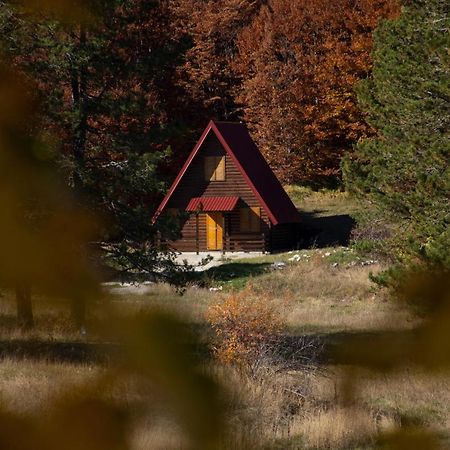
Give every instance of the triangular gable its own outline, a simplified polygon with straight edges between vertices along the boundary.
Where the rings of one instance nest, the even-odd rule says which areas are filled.
[[[243,124],[237,123],[215,122],[211,120],[183,166],[181,170],[156,212],[152,220],[154,222],[163,211],[204,142],[210,132],[214,132],[222,146],[229,155],[266,212],[272,224],[299,222],[299,215],[292,202],[249,135],[247,130]]]

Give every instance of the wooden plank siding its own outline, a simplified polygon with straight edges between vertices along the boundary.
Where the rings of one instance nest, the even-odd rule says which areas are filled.
[[[199,152],[188,168],[169,201],[167,207],[184,211],[192,197],[237,196],[241,199],[233,212],[224,212],[224,251],[265,251],[269,250],[268,246],[271,226],[267,213],[264,209],[234,162],[225,151],[214,133],[210,132],[206,138]],[[201,212],[198,216],[199,229],[197,242],[196,215],[192,213],[181,229],[182,238],[169,244],[178,251],[207,251],[206,234],[206,214]],[[261,207],[261,226],[259,232],[251,233],[241,233],[239,222],[239,211],[240,207]],[[225,156],[225,181],[211,181],[205,180],[204,165],[205,156]]]

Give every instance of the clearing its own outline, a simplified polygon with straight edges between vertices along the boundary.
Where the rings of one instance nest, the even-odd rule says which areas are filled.
[[[182,297],[166,285],[148,284],[141,292],[121,291],[119,286],[112,287],[112,295],[90,306],[90,331],[82,339],[71,327],[66,304],[40,296],[36,296],[36,329],[28,333],[18,332],[14,325],[15,308],[11,291],[1,291],[0,316],[0,391],[4,409],[31,418],[47,414],[55,396],[63,392],[79,392],[81,386],[96,386],[105,374],[105,366],[97,361],[95,355],[104,339],[98,325],[109,321],[110,312],[129,318],[163,310],[177,315],[206,342],[210,333],[205,315],[210,308],[237,292],[269,299],[281,315],[285,334],[289,336],[306,336],[317,338],[325,345],[387,331],[412,329],[420,319],[391,300],[388,293],[371,284],[367,275],[382,269],[381,263],[362,258],[344,245],[348,242],[351,225],[349,214],[355,207],[345,194],[338,192],[314,193],[298,188],[289,191],[312,228],[320,228],[315,248],[273,255],[227,260],[198,274]],[[228,392],[226,420],[230,431],[223,446],[228,449],[375,449],[379,433],[387,433],[406,424],[420,425],[437,433],[443,447],[450,445],[450,379],[448,373],[438,372],[432,374],[411,366],[380,373],[354,367],[335,365],[332,360],[319,360],[318,365],[308,370],[277,370],[268,368],[253,374],[210,361],[204,367]],[[141,413],[131,420],[128,439],[132,450],[186,448],[186,438],[179,424],[167,410],[147,406],[160,394],[143,392],[138,383],[125,380],[102,387],[103,395]],[[352,402],[341,387],[352,380]]]

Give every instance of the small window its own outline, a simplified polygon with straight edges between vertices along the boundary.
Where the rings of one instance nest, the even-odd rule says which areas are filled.
[[[204,167],[205,171],[205,181],[225,181],[225,156],[207,156],[204,161],[205,163]]]
[[[261,227],[260,214],[260,207],[252,207],[248,208],[240,208],[240,232],[249,232],[253,233],[260,232]]]

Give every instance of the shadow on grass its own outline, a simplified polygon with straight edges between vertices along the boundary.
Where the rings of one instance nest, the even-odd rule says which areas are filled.
[[[0,329],[4,332],[12,332],[16,330],[17,330],[17,317],[11,314],[3,314],[5,315],[0,315]]]
[[[229,283],[233,287],[243,287],[250,277],[261,275],[266,272],[271,263],[265,262],[258,263],[242,262],[232,262],[214,267],[202,272],[196,272],[193,279],[201,286],[208,287],[220,283]]]
[[[350,240],[352,228],[356,225],[354,220],[349,214],[332,215],[326,216],[320,215],[325,211],[317,210],[310,212],[300,211],[302,222],[303,234],[305,237],[304,242],[304,246],[309,247],[313,246],[318,248],[322,248],[334,246],[348,246]]]
[[[48,340],[40,338],[30,338],[0,339],[0,362],[4,359],[35,361],[42,361],[54,363],[112,365],[126,361],[130,345],[120,341],[100,340],[93,342],[88,342],[81,340],[70,340],[66,339],[56,340]],[[182,343],[185,350],[195,362],[201,362],[212,358],[210,341],[211,329],[205,324],[195,324],[187,324],[192,332],[192,340]]]
[[[388,370],[395,367],[399,363],[410,363],[411,354],[406,351],[410,346],[410,342],[416,338],[417,334],[416,330],[394,331],[377,330],[377,331],[344,332],[309,334],[287,334],[280,337],[275,349],[277,363],[296,370],[312,364],[317,366],[338,365],[354,365],[363,366],[368,362]],[[16,339],[0,340],[0,360],[6,358],[10,359],[72,363],[112,364],[116,361],[120,362],[127,352],[127,347],[122,344],[110,342],[50,341],[35,339],[24,340]],[[195,361],[205,361],[212,358],[210,343],[210,337],[211,330],[203,325],[195,324],[191,329],[197,337],[193,342],[187,343],[186,350]]]
[[[119,345],[108,343],[92,343],[80,342],[48,341],[37,339],[11,339],[9,340],[0,340],[0,360],[5,358],[14,359],[23,359],[35,361],[65,362],[68,363],[104,363],[112,359],[110,358],[118,354]]]
[[[368,331],[349,331],[327,332],[307,334],[296,333],[283,336],[284,356],[286,360],[298,358],[297,354],[302,345],[307,351],[301,355],[312,358],[320,366],[337,365],[377,368],[383,370],[391,370],[401,365],[407,365],[422,360],[415,350],[414,344],[420,343],[420,329],[394,330],[386,330],[381,329]]]

